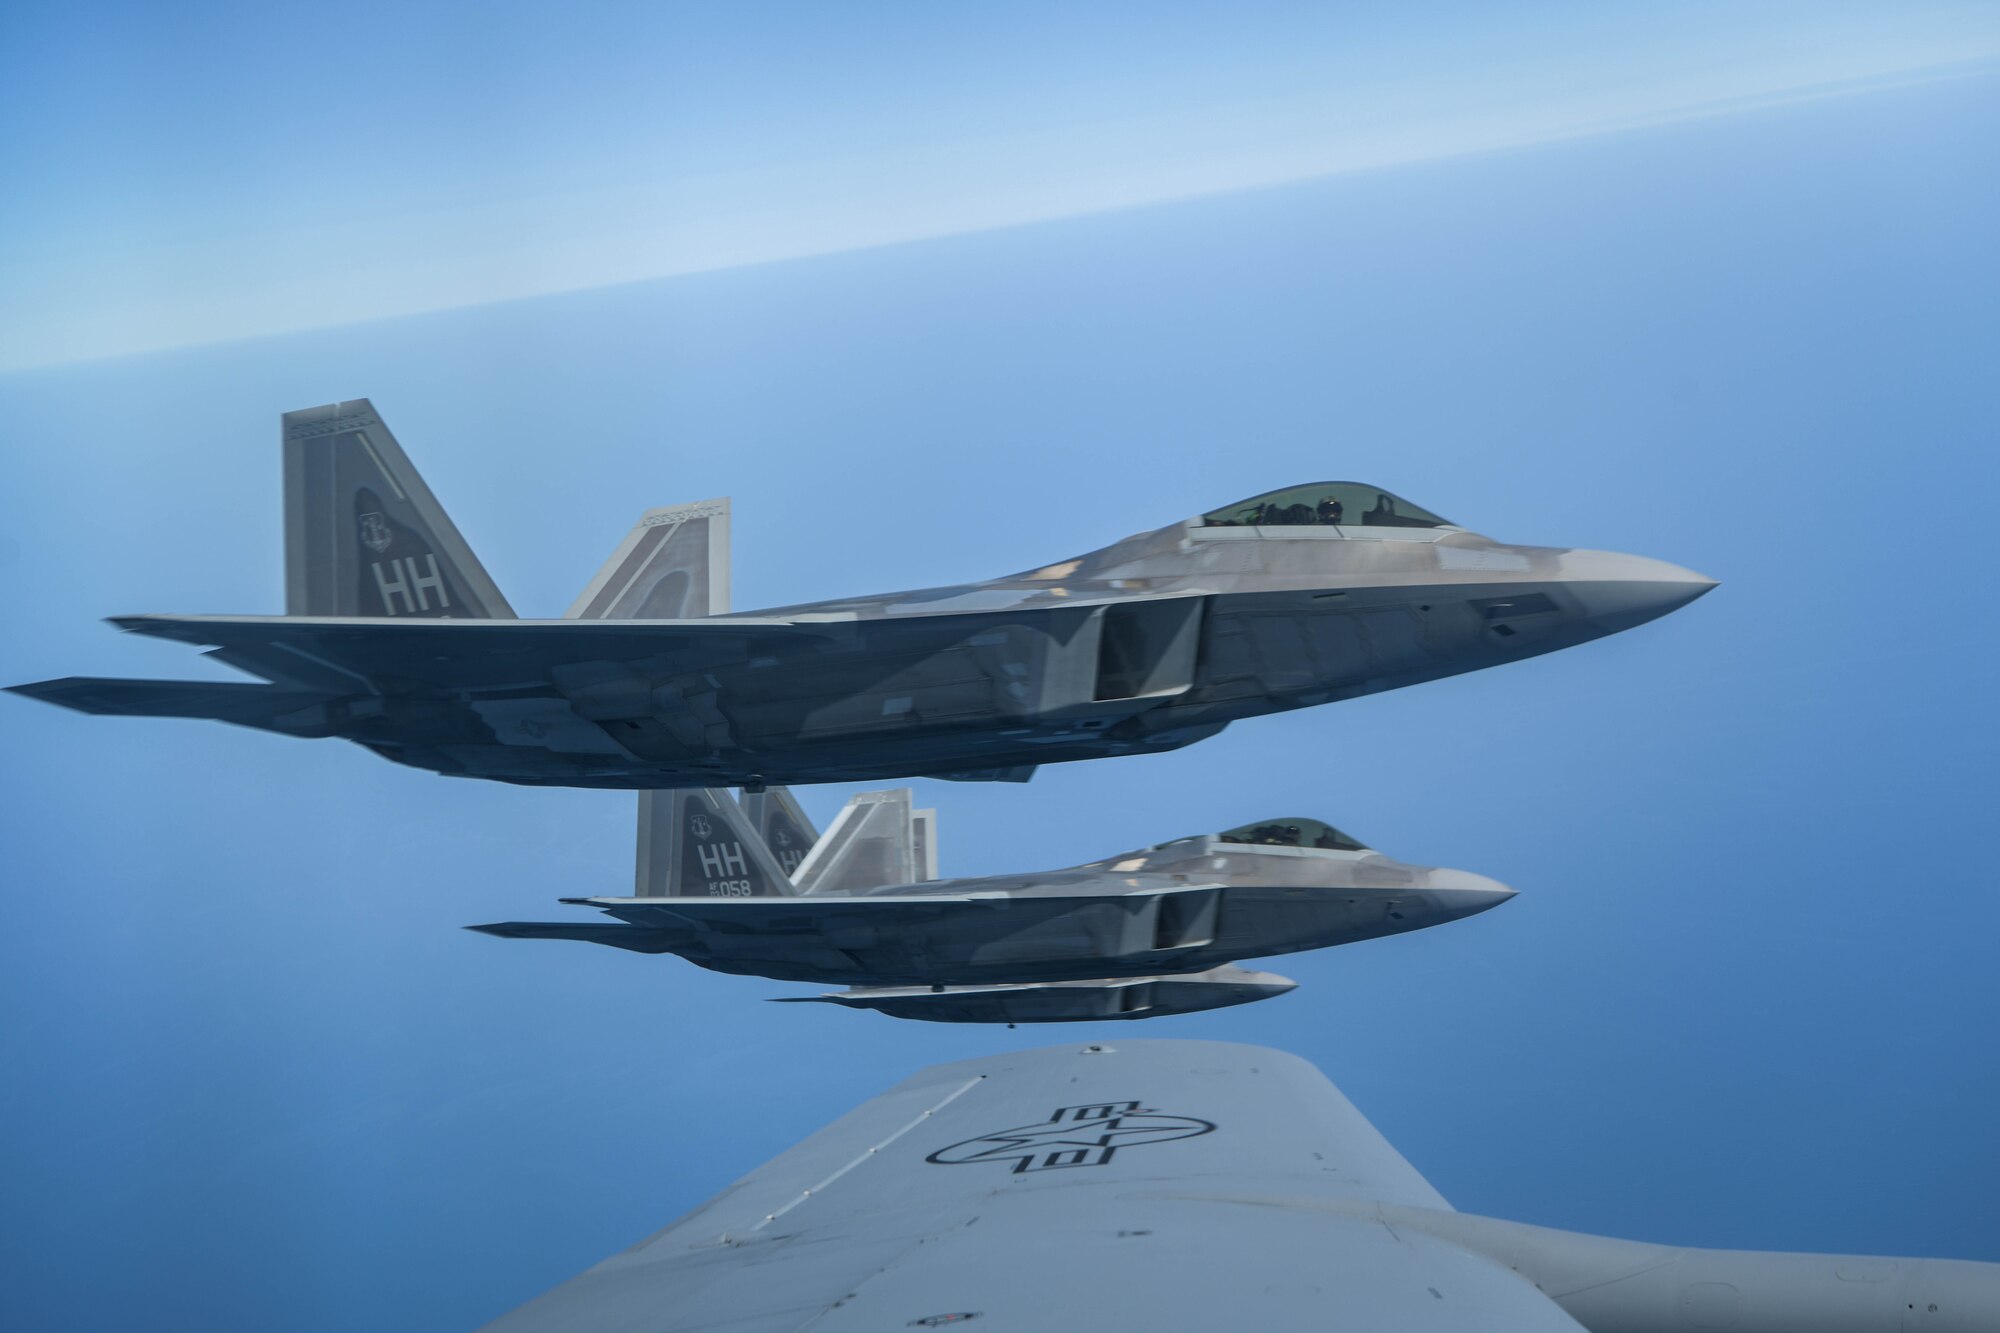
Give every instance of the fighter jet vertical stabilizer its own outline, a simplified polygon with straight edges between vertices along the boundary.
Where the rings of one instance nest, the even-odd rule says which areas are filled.
[[[287,614],[291,616],[515,619],[515,613],[368,399],[361,399],[284,413],[283,422]]]
[[[886,885],[913,884],[926,878],[920,859],[916,818],[910,788],[860,793],[851,799],[799,865],[793,879],[800,894],[851,894]]]
[[[771,786],[760,791],[746,791],[742,798],[744,812],[771,852],[789,874],[796,874],[805,857],[820,839],[820,834],[788,789]],[[927,878],[935,878],[935,861],[933,857]],[[931,812],[917,812],[920,816]]]

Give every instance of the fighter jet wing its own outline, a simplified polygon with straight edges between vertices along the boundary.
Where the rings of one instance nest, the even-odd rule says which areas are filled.
[[[85,677],[70,677],[6,687],[9,691],[90,714],[210,718],[256,725],[285,713],[307,708],[325,697],[317,693],[243,682],[191,681]]]
[[[1127,893],[1014,893],[995,890],[966,893],[869,894],[864,896],[808,895],[793,897],[597,897],[560,899],[565,904],[598,907],[610,915],[639,925],[695,925],[739,931],[818,929],[817,923],[835,919],[856,920],[875,918],[887,925],[980,908],[1042,918],[1064,914],[1086,906],[1106,905],[1134,910],[1156,898],[1200,899],[1226,884],[1193,883],[1160,889],[1135,890]]]
[[[877,916],[902,922],[983,906],[1002,908],[1018,902],[1071,901],[1060,899],[1022,899],[996,892],[964,895],[872,895],[864,897],[727,897],[716,896],[564,898],[566,904],[599,907],[611,916],[642,926],[677,927],[693,926],[751,932],[770,930],[814,930],[817,924],[833,917]]]
[[[1377,1220],[1381,1204],[1445,1211],[1449,1206],[1313,1067],[1272,1049],[1193,1041],[1139,1041],[1026,1051],[933,1068],[872,1100],[744,1178],[688,1217],[489,1325],[490,1333],[631,1332],[849,1333],[936,1328],[974,1321],[991,1330],[1369,1328],[1424,1333],[1575,1333],[1579,1326],[1519,1274],[1449,1243]]]
[[[836,626],[756,619],[663,621],[495,620],[433,620],[342,617],[183,616],[148,615],[111,618],[119,628],[149,636],[214,647],[216,657],[273,680],[293,681],[306,666],[348,677],[356,685],[385,676],[457,690],[497,689],[522,684],[546,685],[551,668],[580,663],[670,660],[675,670],[694,671],[738,661],[766,646],[825,638]]]
[[[982,902],[979,897],[928,895],[903,898],[885,896],[862,899],[811,899],[775,896],[660,896],[562,899],[567,904],[596,906],[629,925],[602,921],[579,923],[509,921],[468,926],[471,931],[513,939],[561,939],[604,944],[645,953],[677,952],[696,942],[705,931],[717,931],[739,938],[768,935],[819,937],[830,925],[853,920],[858,914],[841,908],[859,906],[885,916],[892,925],[908,925]],[[983,901],[1005,905],[1004,895],[987,895]]]
[[[565,939],[604,944],[636,952],[653,954],[671,952],[685,942],[685,931],[681,936],[659,929],[646,930],[600,922],[573,923],[517,922],[501,922],[469,926],[469,930],[502,938]]]

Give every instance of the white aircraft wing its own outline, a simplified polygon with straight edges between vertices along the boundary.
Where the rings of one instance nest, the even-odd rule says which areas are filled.
[[[977,1323],[977,1333],[1047,1333],[1052,1330],[1398,1329],[1401,1333],[1572,1333],[1578,1326],[1529,1282],[1496,1263],[1416,1231],[1400,1232],[1372,1215],[1377,1202],[1444,1211],[1442,1199],[1314,1068],[1293,1056],[1252,1047],[1185,1040],[1064,1046],[939,1066],[872,1100],[778,1157],[671,1227],[489,1325],[495,1333],[779,1333],[856,1333]]]

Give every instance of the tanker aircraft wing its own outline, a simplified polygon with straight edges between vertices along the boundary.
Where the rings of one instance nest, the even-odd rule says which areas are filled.
[[[1274,1050],[1211,1042],[1141,1040],[1025,1051],[935,1067],[870,1101],[757,1170],[678,1222],[488,1325],[489,1333],[857,1333],[977,1324],[996,1333],[1088,1328],[1103,1333],[1207,1329],[1393,1329],[1403,1333],[1605,1333],[1693,1327],[1748,1333],[1968,1333],[2000,1327],[2000,1264],[1718,1251],[1619,1241],[1457,1213],[1310,1064]]]

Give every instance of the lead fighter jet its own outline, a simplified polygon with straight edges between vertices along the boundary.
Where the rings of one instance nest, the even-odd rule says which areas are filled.
[[[594,585],[565,620],[519,620],[366,399],[285,414],[287,616],[119,616],[112,623],[137,633],[192,643],[265,683],[66,678],[12,688],[87,713],[212,718],[300,737],[348,739],[398,762],[446,774],[536,785],[655,789],[935,777],[1023,781],[1038,764],[1171,750],[1214,735],[1233,721],[1409,685],[1579,644],[1657,618],[1709,590],[1713,581],[1674,565],[1617,553],[1498,544],[1376,486],[1331,481],[1281,490],[1128,538],[1100,550],[987,582],[706,617],[677,619],[674,545],[686,515],[639,535],[622,566],[629,578]]]

